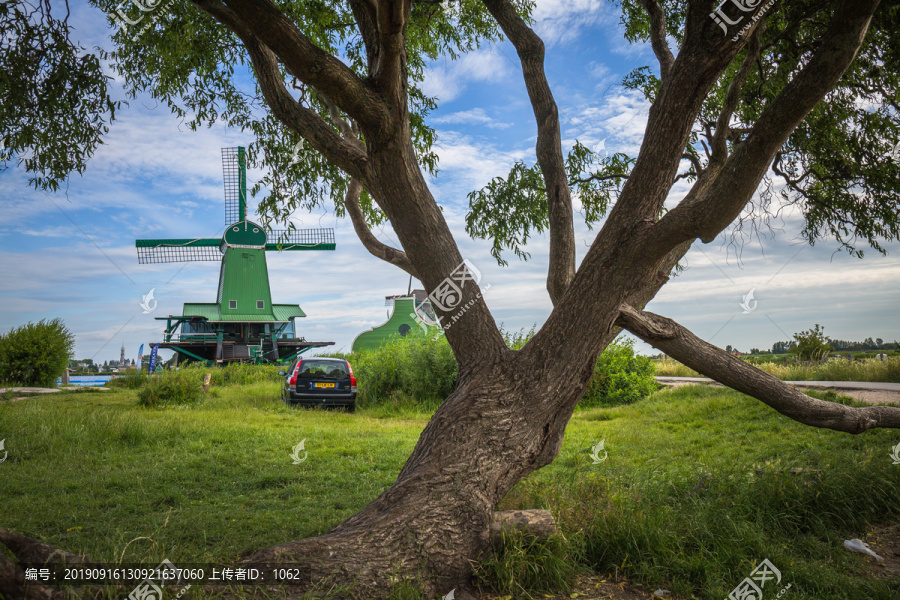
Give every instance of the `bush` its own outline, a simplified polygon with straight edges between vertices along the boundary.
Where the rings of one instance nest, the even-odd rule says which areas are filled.
[[[821,361],[826,354],[832,350],[832,346],[829,343],[830,339],[824,335],[824,330],[819,324],[815,324],[814,328],[809,330],[794,334],[793,336],[797,343],[791,352],[799,356],[800,360]]]
[[[357,353],[326,355],[348,359],[358,381],[357,405],[362,408],[370,408],[378,406],[393,406],[399,408],[414,404],[428,408],[436,407],[456,388],[457,366],[448,342],[443,336],[432,339],[419,335],[392,338],[376,350]]]
[[[457,365],[447,340],[443,336],[432,339],[422,336],[394,337],[378,349],[359,353],[333,353],[324,356],[346,359],[350,362],[358,381],[357,405],[361,408],[381,407],[401,412],[418,407],[429,410],[438,407],[457,386]],[[581,401],[582,406],[608,405],[631,403],[645,397],[656,389],[653,364],[649,357],[634,355],[632,339],[615,340],[598,359],[589,390]],[[504,331],[504,338],[509,346],[515,349],[521,348],[534,334],[534,328],[513,334]]]
[[[154,408],[164,407],[172,405],[190,405],[199,403],[202,398],[202,375],[195,370],[189,369],[178,371],[162,371],[146,378],[150,380],[138,391],[138,405]]]
[[[648,357],[633,354],[634,341],[628,338],[616,339],[606,348],[597,361],[589,388],[579,403],[583,407],[606,405],[630,404],[646,397],[656,389],[654,376],[655,370],[652,360]]]
[[[123,375],[114,377],[107,382],[106,387],[110,387],[130,389],[140,389],[145,383],[149,382],[150,378],[148,374],[144,371],[135,369],[136,370],[129,370]]]
[[[14,328],[8,333],[0,336],[0,381],[25,386],[50,387],[65,371],[74,346],[74,337],[60,318],[48,321],[44,320]]]

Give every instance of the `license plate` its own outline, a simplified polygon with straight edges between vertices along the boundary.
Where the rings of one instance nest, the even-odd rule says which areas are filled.
[[[319,388],[334,388],[336,384],[332,383],[315,383],[314,387]]]

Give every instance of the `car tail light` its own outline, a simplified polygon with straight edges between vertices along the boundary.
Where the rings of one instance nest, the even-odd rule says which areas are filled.
[[[300,367],[303,361],[298,361],[298,362],[294,369],[288,382],[290,386],[295,386],[297,383],[297,375]]]
[[[357,385],[357,381],[353,373],[352,368],[349,362],[347,362],[348,372],[349,370],[350,377],[351,389],[355,389]]]

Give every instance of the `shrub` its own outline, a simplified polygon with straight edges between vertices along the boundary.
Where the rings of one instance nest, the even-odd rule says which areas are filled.
[[[123,375],[114,377],[105,385],[108,387],[112,387],[130,389],[138,389],[148,382],[150,378],[148,374],[144,371],[135,369],[136,370],[129,370]]]
[[[376,350],[353,353],[332,353],[324,356],[346,359],[350,362],[358,381],[357,405],[362,408],[382,407],[394,410],[409,410],[417,406],[429,410],[438,407],[456,387],[457,365],[448,342],[443,336],[432,339],[422,336],[393,337]],[[598,360],[590,387],[581,402],[582,406],[631,403],[645,397],[656,389],[653,364],[649,357],[634,355],[633,340],[625,339],[611,344]],[[516,333],[503,332],[505,341],[512,349],[520,349],[535,333],[533,329]]]
[[[61,319],[57,318],[49,321],[43,320],[14,328],[4,335],[0,335],[0,381],[28,386],[47,387],[53,386],[56,379],[64,373],[74,346],[74,338]]]
[[[202,398],[202,375],[195,370],[186,369],[178,371],[163,371],[148,377],[149,381],[138,391],[138,405],[154,408],[176,405],[189,405],[199,403]]]
[[[443,336],[432,339],[422,336],[393,337],[376,350],[345,354],[332,354],[327,356],[345,358],[350,362],[358,382],[357,404],[361,407],[368,408],[387,404],[406,405],[410,402],[427,407],[437,406],[456,388],[457,366],[448,342]]]
[[[829,343],[830,339],[824,335],[824,330],[819,324],[815,324],[815,328],[792,335],[798,344],[790,351],[798,356],[802,360],[819,361],[833,348]]]
[[[645,398],[656,389],[654,376],[655,370],[652,360],[648,357],[634,354],[634,340],[627,338],[621,338],[613,341],[598,358],[589,388],[579,403],[581,407],[608,405],[629,404]]]

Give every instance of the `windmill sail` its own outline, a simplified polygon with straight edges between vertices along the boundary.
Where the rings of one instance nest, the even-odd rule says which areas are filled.
[[[306,250],[335,250],[335,244],[334,230],[330,228],[308,229],[272,230],[269,234],[265,249],[269,251]]]
[[[202,239],[192,239],[136,240],[136,245],[139,264],[149,264],[196,261],[222,261],[222,253],[220,247],[223,240],[219,239],[200,238]]]
[[[225,224],[229,225],[246,219],[246,195],[246,156],[244,147],[235,147],[231,148],[222,148],[222,156],[225,196]]]

